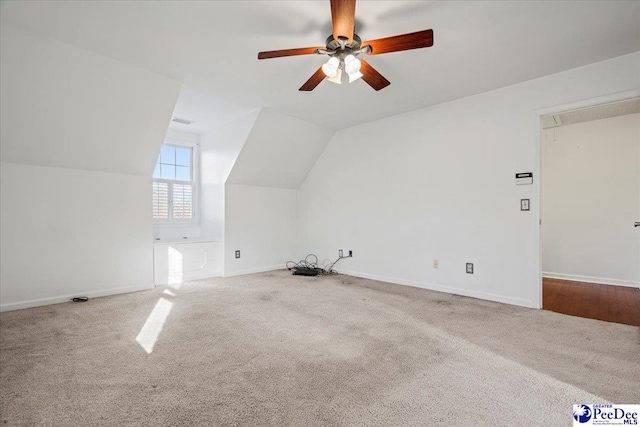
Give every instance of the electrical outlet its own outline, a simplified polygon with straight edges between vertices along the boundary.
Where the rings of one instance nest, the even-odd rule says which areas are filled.
[[[466,273],[469,274],[474,274],[474,264],[472,263],[466,263]]]
[[[433,262],[433,267],[434,269],[438,269],[439,267],[439,261],[436,259],[434,259]]]
[[[339,257],[343,257],[343,250],[341,249],[339,249]]]
[[[235,253],[235,258],[238,259],[240,258],[240,250],[236,250]]]
[[[351,250],[350,249],[348,253],[350,254],[347,256],[352,257],[353,255],[353,251]]]

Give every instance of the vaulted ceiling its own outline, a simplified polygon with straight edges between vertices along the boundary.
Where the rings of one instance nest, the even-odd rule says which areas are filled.
[[[259,114],[241,150],[233,168],[226,182],[232,184],[240,184],[283,188],[298,189],[333,135],[334,132],[308,122],[275,112],[268,109],[262,109]]]
[[[324,81],[314,92],[303,93],[296,90],[327,59],[318,55],[257,61],[257,51],[322,45],[331,30],[329,1],[214,1],[206,2],[142,1],[133,2],[103,1],[2,1],[1,22],[6,22],[184,82],[190,92],[182,94],[177,108],[185,113],[201,111],[197,106],[204,99],[212,100],[209,115],[220,122],[262,106],[334,130],[475,94],[640,50],[640,2],[590,1],[525,2],[358,1],[356,11],[356,32],[365,40],[433,28],[436,42],[432,48],[371,57],[368,61],[391,81],[391,86],[377,93],[362,81],[338,86]]]

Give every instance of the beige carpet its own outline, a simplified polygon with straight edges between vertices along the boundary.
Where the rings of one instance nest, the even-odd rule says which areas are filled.
[[[640,335],[637,327],[573,317],[345,276],[311,278],[292,276],[286,270],[249,276],[184,283],[177,289],[165,287],[143,292],[0,314],[1,327],[0,416],[4,425],[89,426],[267,425],[326,426],[367,425],[570,426],[573,403],[640,403]]]

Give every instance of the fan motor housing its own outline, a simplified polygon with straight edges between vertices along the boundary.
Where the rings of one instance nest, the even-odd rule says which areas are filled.
[[[340,59],[344,59],[348,55],[355,55],[359,54],[362,42],[358,35],[354,34],[351,42],[349,42],[347,38],[341,36],[336,40],[333,35],[329,36],[326,41],[326,47],[329,55],[337,57]]]

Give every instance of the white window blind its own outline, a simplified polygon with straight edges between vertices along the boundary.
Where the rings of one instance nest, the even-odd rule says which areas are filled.
[[[168,183],[162,182],[153,182],[153,219],[169,219],[169,204]]]
[[[173,183],[173,205],[172,210],[174,219],[193,219],[193,189],[191,184],[183,184]]]

